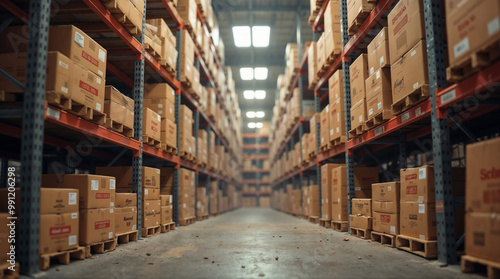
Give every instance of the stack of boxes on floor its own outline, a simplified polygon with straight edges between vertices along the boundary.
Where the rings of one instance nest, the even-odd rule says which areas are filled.
[[[399,234],[400,193],[400,182],[388,182],[386,183],[378,183],[372,185],[372,215],[373,231],[394,235]]]
[[[196,203],[195,198],[195,173],[189,169],[180,168],[179,171],[179,219],[181,223],[185,222],[195,217],[195,207]]]
[[[319,195],[319,189],[318,185],[313,185],[309,186],[303,186],[302,189],[302,193],[303,197],[302,202],[302,211],[304,216],[307,217],[318,217],[319,215],[319,205],[320,200]]]
[[[218,192],[220,191],[218,187],[218,182],[216,181],[211,181],[210,184],[209,196],[210,200],[210,214],[213,215],[217,215],[218,213]]]
[[[161,205],[160,214],[160,225],[165,225],[170,223],[173,222],[173,196],[171,195],[161,195],[160,193],[160,207]]]
[[[206,192],[206,188],[204,187],[198,187],[197,192],[198,190],[197,197],[197,202],[196,206],[197,210],[197,214],[198,220],[202,220],[200,219],[208,216],[208,208],[209,198]],[[205,183],[201,183],[201,185],[205,185]]]
[[[189,156],[193,156],[195,152],[194,144],[195,142],[193,135],[193,112],[185,105],[181,105],[180,109],[179,120],[179,149],[181,157],[189,158]]]
[[[121,193],[117,192],[115,199],[115,232],[116,236],[129,233],[137,230],[137,193]]]

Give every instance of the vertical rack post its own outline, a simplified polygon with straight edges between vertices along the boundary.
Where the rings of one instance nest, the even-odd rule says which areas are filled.
[[[173,201],[173,219],[177,226],[179,226],[179,171],[179,163],[174,170],[174,178]],[[177,139],[177,156],[181,155],[180,154],[180,137],[179,139],[180,131],[180,116],[181,94],[181,88],[176,89],[175,102],[175,122],[177,126],[177,131],[176,135]],[[177,60],[176,69],[177,73],[177,79],[180,83],[180,68],[181,58],[182,30],[178,24],[176,34],[176,45],[178,53]]]
[[[211,175],[209,172],[207,176],[206,186],[206,190],[209,196],[208,203],[208,214],[210,215],[212,214],[211,209],[211,204],[210,191]],[[210,153],[210,126],[208,126],[207,128],[206,126],[207,140],[207,158]]]
[[[196,158],[200,159],[199,158],[198,149],[198,139],[199,119],[199,109],[197,108],[195,109],[194,120],[194,125],[193,132],[195,139],[195,152]],[[198,196],[199,176],[199,172],[198,167],[196,167],[195,174],[195,214],[196,220],[198,217]],[[197,67],[199,70],[199,60],[195,60],[197,61]]]
[[[21,264],[22,272],[32,276],[39,271],[39,236],[40,214],[40,194],[42,167],[44,127],[45,99],[45,88],[50,9],[50,0],[37,1],[31,0],[29,12],[29,35],[26,71],[25,96],[23,106],[22,137],[21,146],[21,174],[22,178],[20,211],[21,215],[19,219],[18,258]]]

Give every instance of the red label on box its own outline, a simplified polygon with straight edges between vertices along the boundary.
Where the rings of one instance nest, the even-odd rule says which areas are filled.
[[[394,35],[395,35],[405,26],[408,21],[408,15],[404,15],[406,16],[401,20],[402,21],[398,23],[394,30]]]
[[[406,175],[405,178],[406,181],[411,180],[413,180],[417,179],[417,174],[409,174],[411,175]]]
[[[95,66],[98,67],[99,63],[97,59],[96,59],[84,51],[82,51],[82,57],[87,60]]]
[[[406,194],[417,194],[417,186],[415,185],[411,186],[407,186],[406,189]]]
[[[96,193],[95,198],[98,199],[110,199],[110,193]]]
[[[103,221],[99,221],[95,222],[95,228],[96,230],[101,229],[102,229],[110,227],[110,220],[101,220]]]
[[[51,236],[67,234],[71,233],[71,226],[66,226],[62,227],[51,227],[50,230],[50,234]]]
[[[500,189],[493,189],[489,190],[484,190],[483,193],[483,203],[488,204],[492,203],[497,204],[499,204],[500,202]]]
[[[391,219],[391,216],[389,215],[380,215],[381,222],[384,223],[390,223]]]
[[[95,88],[91,86],[83,81],[80,80],[80,85],[79,83],[80,88],[81,88],[87,91],[96,96],[98,96],[98,90]]]

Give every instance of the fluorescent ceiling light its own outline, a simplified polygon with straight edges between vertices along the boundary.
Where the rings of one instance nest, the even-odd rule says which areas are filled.
[[[253,46],[256,47],[266,47],[269,45],[270,33],[270,27],[268,26],[253,26],[252,29],[252,38]],[[234,26],[233,28],[233,34],[234,32]]]
[[[255,122],[255,127],[258,128],[262,128],[263,126],[264,125],[260,122],[256,123]]]
[[[248,111],[246,114],[247,117],[250,118],[255,118],[256,117],[256,113],[253,111]]]
[[[254,79],[254,72],[252,68],[248,67],[242,67],[244,68],[240,68],[240,75],[242,80],[250,80]]]
[[[255,117],[259,118],[263,118],[265,115],[266,114],[262,111],[258,111],[255,113]]]
[[[252,122],[248,123],[248,128],[251,128],[252,129],[256,127],[256,123]]]
[[[256,90],[255,93],[255,98],[258,99],[265,99],[266,97],[266,91],[262,90]]]
[[[249,47],[251,46],[251,42],[250,27],[248,26],[235,26],[233,27],[232,27],[234,42],[236,47]]]
[[[254,75],[256,80],[266,80],[268,76],[268,68],[266,67],[256,67],[255,70],[255,75]]]
[[[244,98],[247,99],[254,99],[255,97],[255,92],[252,90],[247,90],[243,91]]]

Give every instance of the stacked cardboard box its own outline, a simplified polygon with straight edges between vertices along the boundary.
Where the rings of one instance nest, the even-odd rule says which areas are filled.
[[[173,222],[173,196],[171,195],[160,195],[160,207],[161,205],[160,214],[160,224],[163,225]]]
[[[197,155],[198,160],[198,164],[206,166],[208,163],[208,134],[206,130],[198,130],[198,157]]]
[[[329,123],[330,118],[329,109],[329,105],[327,105],[321,112],[319,115],[320,117],[319,122],[320,120],[320,147],[325,147],[329,146],[330,141],[329,140],[329,136],[330,132]],[[328,148],[325,148],[324,151],[328,150]]]
[[[161,60],[162,43],[160,39],[157,35],[157,31],[158,31],[157,27],[154,26],[150,24],[146,23],[145,29],[144,44],[145,51],[153,56],[159,60]]]
[[[316,74],[318,81],[322,74],[323,68],[325,64],[325,53],[326,55],[325,46],[325,33],[323,33],[318,40],[316,44],[316,49]]]
[[[183,21],[185,26],[189,28],[194,32],[196,31],[197,9],[197,5],[195,0],[178,0],[177,9],[178,12]]]
[[[316,62],[317,58],[317,43],[315,42],[311,42],[311,44],[308,49],[308,75],[309,85],[308,87],[311,91],[317,83],[319,79],[317,75],[318,67]]]
[[[267,197],[260,196],[259,199],[259,207],[270,207],[270,199],[271,198]]]
[[[342,165],[340,164],[324,164],[321,168],[321,210],[322,214],[321,219],[328,221],[332,220],[332,190],[333,174],[332,170]]]
[[[209,193],[210,203],[210,214],[217,214],[218,212],[218,193],[219,191],[217,181],[213,181],[211,182],[210,183],[210,189]]]
[[[115,204],[115,233],[117,236],[129,233],[137,230],[137,193],[116,193]]]
[[[349,67],[350,72],[351,104],[352,102],[351,111],[351,130],[357,129],[358,127],[362,127],[367,119],[366,106],[366,98],[365,81],[368,77],[368,70],[367,55],[363,52]]]
[[[317,154],[317,129],[321,129],[320,127],[319,118],[318,118],[320,114],[315,113],[312,117],[311,115],[310,124],[310,131],[308,139],[308,154],[313,154],[315,157]]]
[[[309,217],[318,217],[319,215],[319,205],[320,200],[319,193],[319,189],[318,185],[310,185],[307,190],[305,194],[306,194],[306,200],[305,198],[307,210],[306,211]]]
[[[195,150],[194,148],[193,133],[193,112],[185,105],[180,105],[179,134],[179,146],[180,152],[184,152],[188,154],[194,154]]]
[[[340,4],[338,0],[328,1],[328,3],[324,15],[324,31],[325,51],[325,55],[326,59],[332,61],[338,55],[339,55],[342,49],[341,33],[340,14]]]
[[[105,91],[104,111],[107,117],[106,122],[106,127],[120,130],[120,126],[122,125],[121,129],[123,133],[129,137],[133,137],[134,133],[134,100],[124,95],[112,86],[106,86]]]
[[[180,168],[179,171],[179,220],[186,220],[195,217],[195,207],[196,203],[195,198],[195,173],[189,169]]]
[[[180,63],[180,78],[181,82],[189,86],[193,84],[194,72],[193,70],[194,66],[194,51],[195,47],[193,42],[187,30],[183,30],[182,33],[181,47],[182,47]]]
[[[170,74],[174,77],[176,76],[176,70],[177,59],[178,53],[176,47],[176,39],[169,27],[162,18],[158,18],[154,19],[147,19],[146,23],[156,27],[156,36],[160,39],[161,45],[160,58],[159,63],[167,68]]]
[[[350,227],[359,229],[372,230],[372,210],[371,199],[352,199],[352,213],[349,217]]]
[[[197,207],[197,214],[198,218],[205,216],[208,216],[208,208],[209,198],[206,192],[206,188],[204,187],[200,187],[196,190],[198,191],[196,209]]]
[[[243,207],[256,207],[257,205],[257,198],[255,197],[244,197],[243,200]]]
[[[143,139],[145,143],[156,147],[160,147],[161,139],[161,116],[157,113],[150,109],[144,106],[143,113]]]
[[[107,9],[125,28],[132,35],[140,35],[142,32],[142,26],[144,10],[144,1],[140,0],[115,0],[111,1],[103,1],[104,5]]]
[[[376,1],[364,0],[347,0],[347,6],[348,34],[353,36],[359,28],[361,24],[366,18],[371,11],[375,6]]]
[[[385,183],[377,183],[372,185],[372,203],[373,231],[395,235],[399,235],[400,225],[399,227],[400,191],[401,187],[399,182],[389,182]]]
[[[344,103],[343,80],[343,74],[342,70],[337,70],[330,78],[328,83],[329,89],[329,104],[330,108],[329,117],[329,141],[333,141],[340,140],[336,142],[343,142],[345,137],[345,108]]]
[[[114,177],[97,175],[71,174],[47,174],[42,176],[42,187],[59,188],[67,188],[78,189],[79,193],[79,244],[84,246],[110,240],[115,238],[115,215],[114,213],[115,201],[116,181]]]

